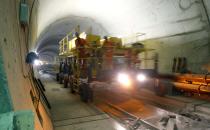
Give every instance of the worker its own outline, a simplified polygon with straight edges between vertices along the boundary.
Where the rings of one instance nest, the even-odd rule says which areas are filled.
[[[110,70],[112,69],[112,65],[113,51],[114,46],[112,42],[108,40],[107,36],[104,36],[104,40],[103,45],[104,50],[103,63],[103,68]]]
[[[61,74],[63,72],[63,68],[64,62],[60,62],[59,71]]]
[[[67,61],[67,59],[63,65],[63,69],[64,83],[64,87],[67,88],[68,86],[69,72],[69,66]]]
[[[75,33],[76,38],[77,38],[75,42],[76,46],[76,48],[78,51],[78,59],[79,57],[78,63],[79,61],[81,71],[80,72],[81,76],[83,76],[83,77],[87,75],[87,58],[89,54],[88,55],[88,51],[86,47],[89,46],[86,41],[85,39],[81,38],[80,37],[78,32]]]
[[[79,58],[85,58],[86,57],[86,53],[85,46],[87,46],[87,43],[85,39],[81,38],[80,39],[79,33],[76,32],[75,34],[77,39],[76,40],[75,42],[76,46],[77,50],[78,48],[79,54]]]

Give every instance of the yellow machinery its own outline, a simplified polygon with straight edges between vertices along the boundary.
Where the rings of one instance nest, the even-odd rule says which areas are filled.
[[[117,37],[108,37],[108,40],[114,44],[116,48],[121,48],[122,46],[122,39]],[[103,45],[104,39],[101,39],[100,42],[101,45]]]
[[[105,48],[102,48],[103,42],[103,40],[101,40],[100,36],[91,34],[81,33],[80,36],[80,38],[82,38],[86,40],[86,41],[89,46],[87,47],[85,47],[88,52],[89,50],[89,53],[97,53],[95,54],[91,54],[94,56],[89,56],[87,59],[89,64],[91,62],[93,66],[91,71],[93,79],[94,78],[96,78],[97,73],[99,69],[102,70],[104,69],[101,65],[103,61],[102,62],[102,57],[103,49]],[[69,38],[70,36],[68,35],[62,39],[59,43],[59,54],[60,58],[72,60],[70,59],[78,59],[78,52],[76,49],[76,47],[75,42],[76,38]],[[122,42],[120,38],[114,37],[108,37],[109,41],[113,43],[115,48],[114,47],[115,52],[114,55],[124,55],[125,50],[122,46]],[[80,68],[78,63],[76,69],[72,64],[72,68],[77,72],[76,76],[80,75]],[[96,56],[97,54],[97,58]]]
[[[75,56],[77,52],[76,51],[76,47],[75,42],[76,38],[71,38],[73,39],[68,38],[71,36],[68,35],[62,39],[59,43],[59,56],[67,56],[67,57],[71,56]],[[80,34],[80,38],[84,38],[89,45],[92,46],[95,44],[98,46],[100,46],[100,36],[90,34],[82,33]]]
[[[69,35],[68,35],[62,39],[59,43],[59,54],[60,58],[65,60],[64,62],[68,64],[69,69],[71,72],[67,79],[65,76],[59,76],[64,79],[64,86],[68,86],[68,84],[70,84],[72,93],[76,92],[80,94],[81,98],[83,101],[87,101],[87,99],[89,99],[91,91],[87,91],[90,90],[88,86],[88,75],[91,75],[91,77],[96,77],[96,72],[98,68],[100,58],[99,57],[99,52],[101,47],[100,40],[100,36],[90,34],[82,33],[81,32],[80,37],[86,40],[87,45],[84,47],[87,54],[87,56],[83,58],[79,57],[79,50],[76,46],[76,38],[73,38]],[[85,66],[81,65],[85,63]]]
[[[120,38],[114,37],[109,37],[108,40],[113,44],[112,48],[113,52],[112,60],[113,58],[112,66],[114,67],[109,70],[107,70],[106,66],[101,65],[104,63],[103,59],[104,49],[106,49],[107,48],[103,46],[103,40],[101,40],[100,36],[91,34],[81,33],[79,38],[84,38],[87,43],[87,45],[83,47],[87,53],[85,57],[83,58],[79,57],[79,48],[77,48],[75,43],[76,39],[77,38],[73,38],[69,35],[68,35],[62,39],[59,43],[59,55],[61,59],[65,59],[65,62],[68,63],[70,74],[67,79],[64,76],[64,86],[68,86],[69,83],[70,85],[71,91],[72,93],[76,92],[80,94],[80,96],[83,101],[87,101],[91,99],[92,92],[90,88],[88,83],[96,79],[98,80],[101,79],[104,81],[105,77],[99,77],[102,76],[109,77],[111,80],[112,76],[112,75],[106,73],[110,72],[113,73],[113,70],[117,70],[120,68],[128,68],[132,66],[136,63],[136,59],[138,59],[138,54],[143,51],[145,51],[142,44],[134,44],[130,47],[126,47],[122,45],[122,41]]]
[[[102,65],[104,61],[103,60],[103,54],[104,50],[103,45],[104,40],[101,40],[100,36],[95,35],[91,34],[81,33],[80,37],[86,40],[88,46],[85,47],[85,49],[88,53],[88,56],[82,59],[78,57],[78,51],[76,48],[75,42],[76,38],[73,38],[68,35],[62,39],[59,43],[59,54],[60,58],[68,61],[71,69],[72,69],[72,75],[68,78],[68,82],[64,80],[64,85],[71,84],[71,91],[74,92],[82,93],[85,95],[82,91],[80,86],[82,82],[89,82],[90,78],[95,79],[101,76],[105,76],[108,71],[106,67]],[[123,46],[120,38],[114,37],[108,37],[108,40],[113,43],[113,68],[111,69],[116,70],[120,68],[120,67],[124,68],[135,67],[136,63],[140,62],[137,56],[142,52],[151,51],[154,49],[147,49],[141,44],[136,43],[129,47]],[[200,94],[205,93],[210,94],[209,84],[210,80],[209,75],[205,76],[205,75],[200,76],[200,75],[176,75],[172,77],[167,77],[173,81],[173,85],[177,89],[183,91],[192,92],[196,92]],[[162,95],[162,90],[163,84],[158,81],[156,89],[156,93],[161,93],[157,95]],[[85,60],[87,65],[86,68],[82,68],[78,60]],[[121,64],[115,62],[121,60]],[[109,75],[110,79],[113,77]],[[84,97],[81,98],[84,99]]]

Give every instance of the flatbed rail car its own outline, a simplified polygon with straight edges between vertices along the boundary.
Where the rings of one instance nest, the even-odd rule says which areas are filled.
[[[86,46],[82,47],[85,51],[86,57],[79,57],[79,51],[80,47],[76,47],[75,42],[76,38],[72,38],[70,39],[68,35],[60,41],[60,52],[59,54],[61,59],[68,64],[69,72],[68,78],[65,78],[62,73],[62,69],[60,69],[59,80],[60,82],[64,81],[64,87],[70,86],[71,92],[75,94],[75,92],[80,94],[81,100],[86,102],[92,100],[93,94],[89,84],[90,83],[95,80],[105,81],[109,81],[115,79],[117,79],[121,85],[134,85],[132,83],[137,82],[134,80],[142,80],[142,75],[140,75],[134,70],[136,66],[139,62],[138,55],[140,53],[149,50],[144,48],[142,44],[136,43],[129,47],[123,46],[120,38],[110,37],[109,40],[114,44],[111,46],[103,46],[103,40],[101,40],[99,36],[91,34],[81,33],[80,37],[86,40],[87,44]],[[107,49],[112,49],[113,53],[111,57],[112,62],[107,64],[105,61],[104,55]],[[107,66],[112,66],[110,67]]]
[[[75,40],[77,39],[73,37],[73,38],[70,39],[68,35],[62,39],[59,43],[60,47],[59,46],[60,50],[59,54],[61,61],[60,67],[60,71],[58,75],[58,79],[60,83],[64,82],[64,87],[66,87],[70,85],[71,92],[74,93],[79,93],[83,101],[87,101],[87,99],[91,99],[90,98],[86,96],[91,94],[91,91],[88,86],[88,74],[94,77],[96,77],[96,71],[100,58],[97,58],[96,55],[101,47],[100,42],[100,36],[89,34],[83,33],[79,35],[81,36],[79,37],[84,38],[89,46],[85,46],[84,48],[87,53],[88,56],[84,58],[79,57],[79,50],[77,50],[81,48],[76,47]],[[68,77],[66,79],[63,73],[63,65],[65,61],[68,65],[69,72]],[[89,62],[90,64],[91,60],[94,65],[92,64],[95,67],[91,67],[91,71]]]

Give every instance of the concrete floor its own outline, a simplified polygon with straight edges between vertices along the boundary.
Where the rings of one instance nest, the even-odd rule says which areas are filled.
[[[92,105],[81,102],[78,95],[72,95],[69,90],[68,88],[63,88],[63,85],[61,85],[57,83],[53,80],[51,76],[45,74],[43,75],[42,76],[42,80],[45,86],[46,90],[46,95],[52,107],[51,111],[50,109],[51,118],[53,122],[54,128],[56,130],[108,130],[125,130],[122,126],[103,112],[102,112],[96,108]]]

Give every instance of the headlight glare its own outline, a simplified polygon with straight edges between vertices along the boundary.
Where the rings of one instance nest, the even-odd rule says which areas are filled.
[[[128,86],[132,83],[131,82],[128,75],[123,73],[119,73],[121,74],[118,74],[117,80],[119,80],[117,81],[123,85]]]
[[[146,76],[143,74],[138,74],[137,76],[137,80],[141,82],[145,81],[146,80]]]

